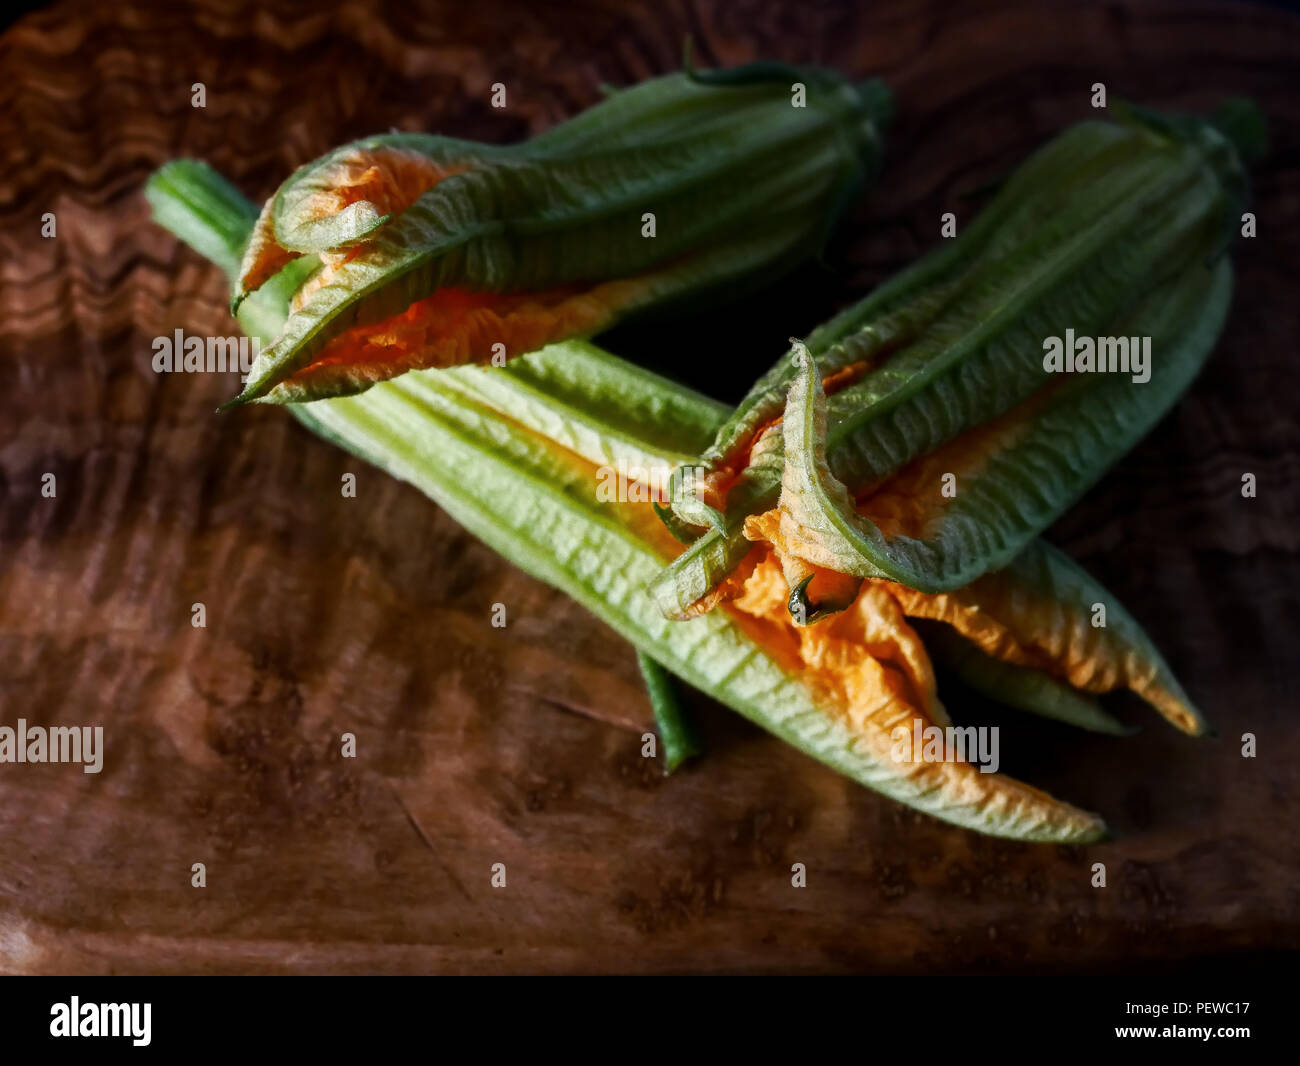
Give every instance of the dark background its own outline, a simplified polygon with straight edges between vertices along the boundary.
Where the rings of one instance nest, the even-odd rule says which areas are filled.
[[[1296,663],[1299,434],[1295,389],[1300,20],[1280,8],[1239,4],[701,3],[637,4],[57,4],[17,21],[0,42],[0,722],[105,725],[106,769],[0,765],[0,969],[18,972],[1016,972],[1183,970],[1189,961],[1297,947]],[[682,322],[624,326],[603,344],[731,401],[799,335],[935,244],[942,211],[969,220],[984,189],[1065,124],[1088,117],[1091,83],[1156,108],[1208,109],[1229,93],[1254,95],[1272,122],[1272,153],[1255,173],[1259,237],[1238,245],[1239,289],[1224,337],[1187,399],[1049,534],[1111,586],[1149,630],[1222,737],[1194,742],[1121,700],[1118,710],[1145,730],[1126,741],[1078,734],[944,691],[959,719],[1002,725],[1004,769],[1105,816],[1121,838],[1087,850],[1017,845],[943,826],[851,784],[701,697],[693,701],[709,756],[667,782],[638,753],[650,717],[630,649],[585,613],[479,545],[423,497],[313,438],[277,409],[212,415],[234,381],[150,372],[151,339],[179,327],[196,334],[232,333],[221,274],[151,225],[139,188],[156,165],[181,154],[209,160],[254,198],[265,197],[292,168],[343,141],[392,126],[502,142],[537,132],[597,101],[600,83],[628,84],[678,67],[686,34],[702,67],[773,58],[885,77],[899,97],[881,185],[846,218],[824,258],[759,296]],[[341,732],[357,733],[360,758],[337,758]],[[343,472],[358,472],[359,499],[339,498]],[[45,210],[57,212],[58,240],[38,237]],[[510,90],[505,113],[488,106],[494,81]],[[492,603],[508,604],[510,628],[490,627]],[[489,867],[508,866],[508,889],[489,889]],[[1239,758],[1244,731],[1258,736],[1259,758]],[[208,888],[190,888],[190,865],[207,863]],[[790,888],[791,863],[808,865],[808,888]],[[192,602],[207,604],[208,628],[190,628]],[[207,84],[207,109],[190,108],[192,82]],[[1240,497],[1242,472],[1257,474],[1258,498]],[[1095,861],[1107,863],[1109,887],[1089,887]],[[39,497],[45,471],[58,475],[57,499]]]

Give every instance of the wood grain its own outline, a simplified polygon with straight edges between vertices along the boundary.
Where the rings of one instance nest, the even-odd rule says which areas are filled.
[[[105,769],[0,765],[0,970],[12,972],[978,972],[1174,969],[1190,959],[1300,946],[1295,668],[1300,430],[1294,386],[1300,193],[1297,19],[1275,10],[1232,4],[1085,5],[642,2],[508,7],[499,4],[61,3],[19,21],[0,42],[0,722],[104,725]],[[786,343],[935,243],[942,211],[970,218],[977,192],[1061,126],[1086,116],[1093,82],[1156,107],[1204,108],[1233,92],[1256,96],[1272,121],[1273,151],[1256,175],[1259,237],[1238,248],[1239,290],[1225,338],[1185,402],[1052,532],[1141,618],[1223,736],[1197,744],[1135,710],[1146,730],[1131,740],[1085,737],[953,696],[958,716],[1003,725],[1004,768],[1108,817],[1121,839],[1089,850],[1016,846],[945,827],[852,785],[702,698],[694,701],[709,757],[666,782],[638,754],[649,716],[631,650],[582,610],[493,555],[420,495],[314,439],[276,409],[212,415],[234,380],[151,372],[152,338],[172,332],[231,334],[220,274],[151,225],[139,189],[152,168],[179,154],[208,159],[254,197],[265,196],[290,169],[344,140],[394,126],[502,142],[539,131],[598,99],[600,82],[625,84],[675,68],[687,33],[701,65],[775,57],[886,77],[901,102],[881,190],[855,209],[825,258],[761,297],[692,322],[618,329],[607,346],[732,399]],[[711,366],[699,353],[725,334],[729,363]],[[1107,863],[1109,888],[1089,887],[1094,861]],[[358,737],[358,759],[338,756],[343,731]],[[510,88],[504,113],[488,105],[496,81]],[[808,888],[790,888],[791,863],[807,864]],[[358,474],[358,499],[340,497],[340,476]],[[1239,757],[1244,731],[1258,736],[1258,758]],[[191,863],[207,864],[208,887],[190,887]],[[1241,498],[1242,472],[1257,474],[1258,497]],[[508,868],[506,889],[488,886],[493,862]],[[193,82],[207,84],[207,108],[190,107]],[[57,214],[57,238],[39,236],[45,211]],[[509,608],[507,629],[490,626],[494,602]],[[202,601],[208,628],[191,628],[191,604]],[[56,498],[40,496],[43,473],[57,475]]]

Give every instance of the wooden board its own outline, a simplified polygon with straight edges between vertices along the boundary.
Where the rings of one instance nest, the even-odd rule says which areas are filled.
[[[10,27],[0,49],[0,723],[103,725],[104,769],[0,764],[0,970],[15,972],[867,972],[1140,970],[1299,944],[1296,688],[1300,451],[1294,364],[1300,317],[1295,291],[1300,219],[1298,19],[1270,8],[1192,2],[1154,5],[590,3],[537,9],[478,3],[127,3],[59,3]],[[958,715],[1003,725],[1004,768],[1108,817],[1121,839],[1088,850],[1027,846],[979,837],[913,814],[833,774],[704,698],[694,700],[709,757],[667,781],[638,752],[650,716],[630,649],[578,607],[495,557],[420,495],[311,437],[279,409],[212,414],[235,380],[151,372],[152,338],[172,332],[232,334],[221,275],[150,224],[139,189],[152,168],[179,154],[207,159],[260,198],[294,167],[342,141],[393,126],[503,142],[541,130],[598,99],[600,82],[626,84],[676,67],[688,33],[701,66],[775,57],[886,77],[900,97],[881,190],[854,210],[825,258],[759,298],[694,322],[615,331],[607,346],[732,399],[797,335],[937,242],[940,213],[971,217],[973,194],[1063,125],[1088,116],[1092,83],[1157,107],[1206,108],[1231,92],[1256,96],[1273,122],[1273,152],[1256,177],[1257,238],[1238,247],[1239,290],[1225,338],[1184,403],[1051,533],[1131,606],[1222,734],[1196,743],[1135,710],[1146,730],[1130,740],[1088,737],[961,700]],[[358,758],[340,758],[341,733],[357,735]],[[1108,888],[1091,888],[1091,863],[1107,864]],[[492,83],[508,86],[508,108],[489,106]],[[358,474],[357,499],[339,494],[345,472]],[[57,237],[40,237],[42,213],[56,213]],[[1258,757],[1241,758],[1242,733],[1258,737]],[[807,888],[790,887],[794,862],[807,864]],[[192,83],[206,83],[207,108],[191,107]],[[1258,496],[1241,497],[1242,472],[1256,474]],[[508,605],[508,628],[491,627],[495,602]],[[194,862],[206,863],[207,888],[190,887]],[[507,888],[489,887],[495,862],[508,868]],[[193,603],[205,604],[207,628],[191,627]],[[56,475],[57,496],[42,497],[42,474]]]

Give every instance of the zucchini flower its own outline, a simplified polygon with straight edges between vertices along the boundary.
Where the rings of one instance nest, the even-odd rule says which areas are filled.
[[[715,73],[682,72],[619,91],[574,119],[516,146],[489,146],[437,136],[399,133],[367,138],[334,150],[291,176],[263,207],[239,267],[232,310],[272,279],[296,279],[283,331],[259,355],[242,394],[235,401],[298,402],[354,393],[412,369],[504,362],[553,342],[600,332],[626,314],[689,297],[710,296],[766,280],[819,250],[840,212],[878,171],[881,125],[890,110],[890,94],[878,81],[857,86],[831,71],[764,63]]]

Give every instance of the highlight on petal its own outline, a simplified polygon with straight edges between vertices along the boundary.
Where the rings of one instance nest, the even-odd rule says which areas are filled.
[[[484,152],[480,147],[457,141],[436,142],[440,151],[432,152],[425,138],[419,138],[423,151],[374,140],[344,147],[293,176],[275,196],[275,237],[283,247],[303,252],[336,249],[368,237],[392,216],[399,214],[443,179],[470,170]]]
[[[394,135],[388,138],[372,138],[342,147],[295,172],[263,206],[243,258],[232,302],[233,310],[293,258],[304,253],[336,251],[368,238],[393,216],[402,212],[442,179],[469,169],[476,147],[463,142],[411,135]]]
[[[686,550],[662,568],[648,584],[647,591],[663,616],[668,619],[681,620],[706,613],[721,603],[733,598],[738,591],[735,580],[740,570],[757,550],[741,529],[711,530],[687,546]]]
[[[815,361],[804,346],[800,345],[801,362],[789,391],[782,428],[784,465],[774,542],[783,554],[797,556],[806,564],[858,577],[881,576],[883,572],[869,561],[857,543],[875,531],[873,526],[861,524],[847,489],[830,471],[826,459],[826,413],[825,394]]]

